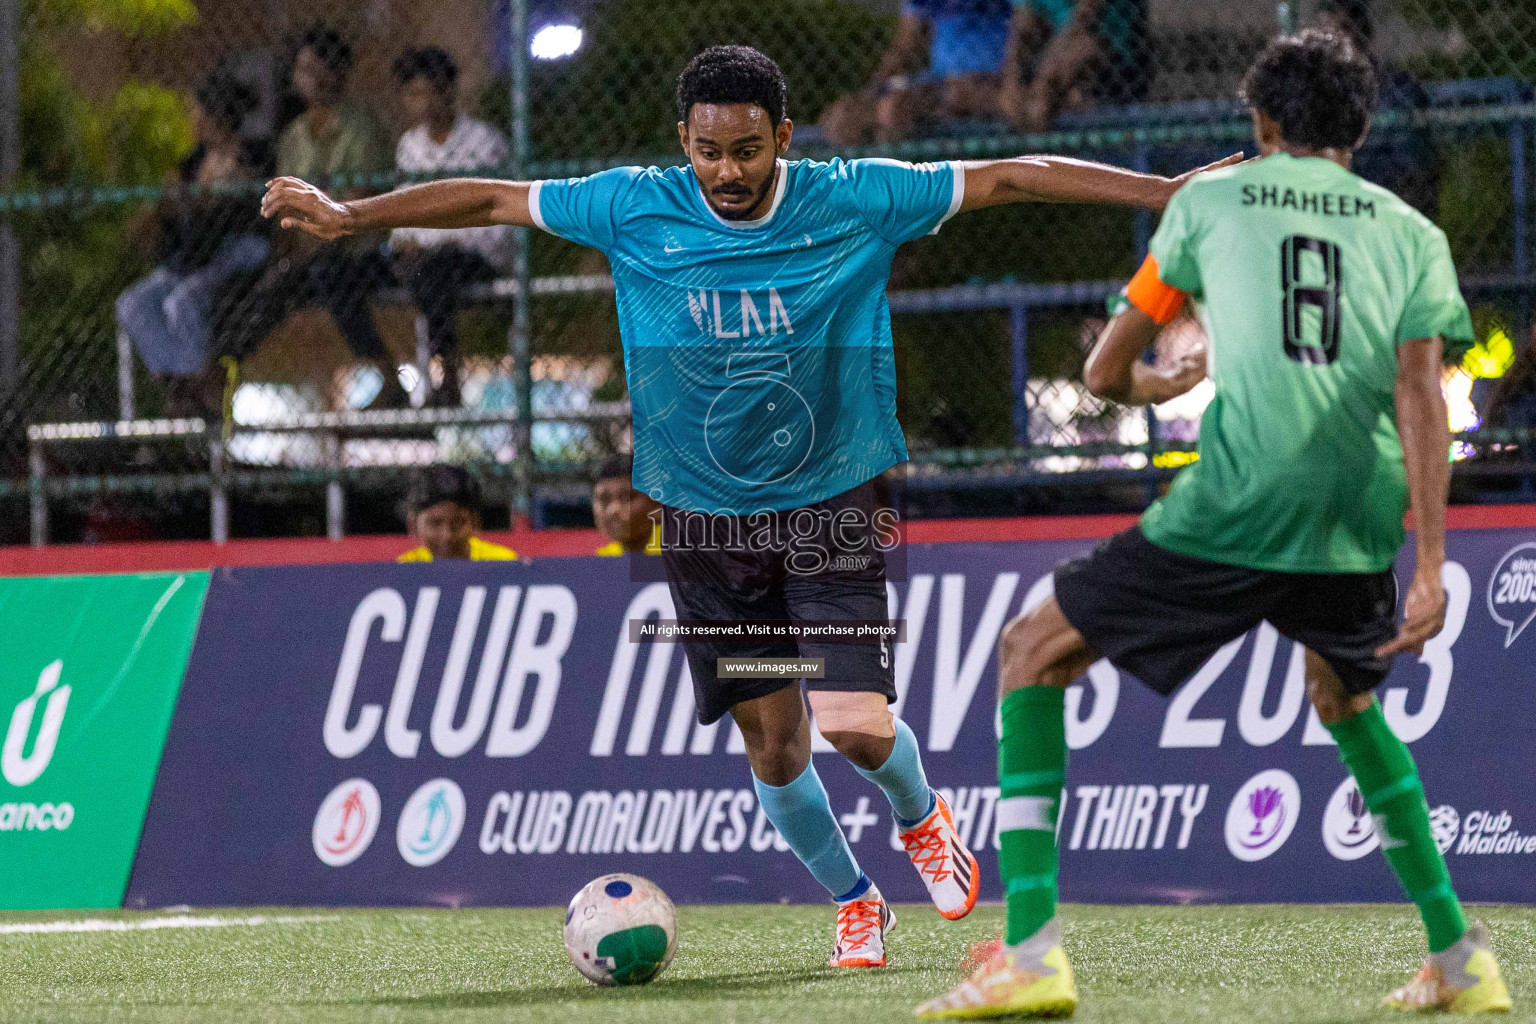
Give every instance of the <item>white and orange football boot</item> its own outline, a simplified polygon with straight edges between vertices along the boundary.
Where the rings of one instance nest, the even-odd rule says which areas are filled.
[[[917,1006],[915,1013],[921,1019],[972,1020],[1023,1017],[1067,1017],[1075,1011],[1077,1000],[1074,977],[1062,946],[1062,931],[1059,918],[1052,918],[1033,936],[1016,946],[998,944],[990,958],[951,991]]]
[[[926,886],[931,899],[941,915],[949,920],[958,920],[969,914],[976,904],[980,888],[980,874],[977,860],[962,842],[954,827],[950,810],[942,797],[935,792],[933,810],[913,827],[898,831],[899,839]]]
[[[1510,1011],[1512,1003],[1492,952],[1486,925],[1478,922],[1471,925],[1461,939],[1444,951],[1430,955],[1425,965],[1413,979],[1384,998],[1383,1005],[1396,1009],[1415,1011],[1445,1011],[1458,1014],[1469,1014]]]
[[[834,953],[829,962],[831,967],[884,967],[886,963],[884,938],[897,927],[895,915],[875,886],[871,885],[862,896],[839,904],[836,919],[836,944]]]

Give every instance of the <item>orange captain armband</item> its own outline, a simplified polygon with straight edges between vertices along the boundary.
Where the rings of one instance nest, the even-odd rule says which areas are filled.
[[[1162,282],[1159,276],[1159,268],[1156,259],[1149,254],[1140,268],[1124,290],[1125,297],[1129,303],[1150,317],[1160,326],[1169,324],[1182,309],[1187,297],[1186,293]]]

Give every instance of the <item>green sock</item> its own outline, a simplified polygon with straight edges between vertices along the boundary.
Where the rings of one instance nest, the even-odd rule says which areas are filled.
[[[1406,745],[1391,732],[1378,702],[1373,701],[1366,710],[1327,727],[1338,744],[1340,758],[1351,771],[1375,823],[1382,850],[1410,898],[1418,906],[1427,931],[1430,952],[1440,952],[1455,943],[1467,929],[1466,919],[1452,886],[1446,863],[1434,840],[1429,821],[1427,805],[1414,760]]]
[[[1002,701],[1002,734],[999,744],[999,768],[1001,792],[996,814],[1000,833],[1000,875],[1006,891],[1007,911],[1005,941],[1011,945],[1026,940],[1055,915],[1058,871],[1056,825],[1067,757],[1064,722],[1064,689],[1032,685],[1009,693]]]

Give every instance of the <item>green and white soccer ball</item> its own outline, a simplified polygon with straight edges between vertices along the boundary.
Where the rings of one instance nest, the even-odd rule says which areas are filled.
[[[651,881],[632,874],[617,873],[600,876],[581,889],[572,900],[564,924],[564,942],[572,963],[589,981],[602,986],[646,984],[661,974],[676,953],[677,941],[675,908],[668,896]]]

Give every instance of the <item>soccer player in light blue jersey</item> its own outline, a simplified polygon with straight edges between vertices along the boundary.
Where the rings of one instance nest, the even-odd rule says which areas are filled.
[[[1161,209],[1183,182],[1055,156],[914,165],[886,159],[785,160],[793,132],[783,74],[773,61],[749,47],[721,46],[702,51],[684,70],[678,84],[679,137],[689,163],[669,168],[620,167],[584,178],[526,182],[477,179],[443,180],[344,204],[297,178],[276,178],[263,201],[264,215],[323,239],[393,227],[534,226],[604,252],[612,268],[635,431],[634,485],[663,505],[663,560],[679,619],[713,624],[760,620],[806,624],[887,621],[885,558],[895,525],[876,493],[876,478],[908,457],[896,414],[896,383],[886,286],[894,251],[962,212],[1016,202],[1110,203]],[[729,711],[742,733],[762,808],[796,854],[838,904],[834,966],[882,966],[894,916],[849,849],[811,760],[810,720],[798,670],[774,674],[775,659],[815,659],[807,680],[809,708],[822,735],[888,797],[903,845],[942,915],[955,920],[972,910],[980,888],[977,863],[954,829],[949,810],[926,781],[915,736],[887,707],[897,698],[886,638],[852,643],[776,636],[748,642],[685,641],[699,720],[707,725]]]

